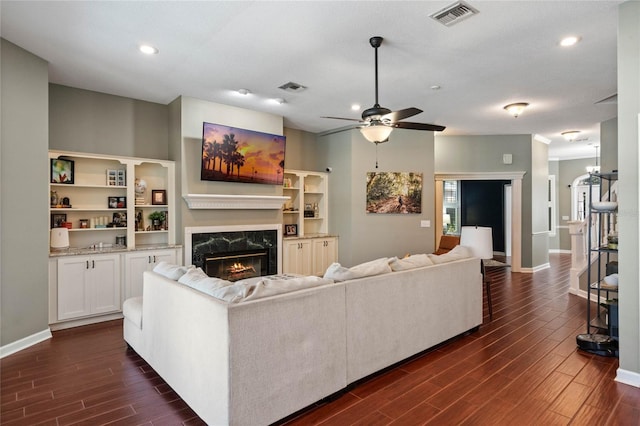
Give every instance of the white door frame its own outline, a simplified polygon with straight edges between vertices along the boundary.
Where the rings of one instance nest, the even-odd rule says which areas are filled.
[[[511,212],[511,268],[513,272],[521,272],[522,268],[522,179],[526,172],[522,171],[515,171],[511,172],[472,172],[444,173],[438,172],[434,173],[435,187],[435,231],[436,245],[442,235],[443,223],[442,225],[443,193],[443,181],[448,180],[510,180],[512,197]]]

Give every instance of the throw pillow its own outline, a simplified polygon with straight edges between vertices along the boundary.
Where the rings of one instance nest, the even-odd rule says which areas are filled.
[[[412,269],[427,266],[433,265],[433,263],[426,254],[416,254],[400,259],[396,258],[392,258],[388,261],[390,266],[393,271],[399,271]]]
[[[209,277],[201,268],[193,268],[186,273],[178,279],[178,282],[185,285],[192,286],[196,282]]]
[[[344,281],[351,279],[359,277],[354,273],[349,270],[349,268],[344,267],[339,263],[332,263],[327,269],[324,274],[323,278],[331,279],[337,282]]]
[[[350,268],[346,268],[337,263],[331,264],[327,269],[323,277],[331,279],[337,282],[363,277],[383,274],[392,272],[388,258],[382,258],[363,263]]]
[[[188,271],[194,268],[193,266],[183,266],[171,264],[165,261],[160,261],[153,269],[153,271],[169,279],[173,280],[177,280],[183,276]]]

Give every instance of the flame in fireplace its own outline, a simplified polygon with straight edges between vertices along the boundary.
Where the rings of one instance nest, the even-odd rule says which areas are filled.
[[[249,265],[247,266],[241,263],[237,262],[230,265],[227,269],[227,273],[232,274],[236,274],[240,273],[251,272],[255,273],[256,272],[253,266]]]

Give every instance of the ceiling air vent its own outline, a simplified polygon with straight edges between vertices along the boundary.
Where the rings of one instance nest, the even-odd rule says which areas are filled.
[[[459,1],[444,8],[430,15],[429,16],[442,24],[446,26],[451,26],[475,14],[479,13],[479,11],[463,1]]]
[[[300,84],[292,82],[288,82],[278,87],[281,89],[289,92],[293,92],[296,93],[304,91],[306,87]]]

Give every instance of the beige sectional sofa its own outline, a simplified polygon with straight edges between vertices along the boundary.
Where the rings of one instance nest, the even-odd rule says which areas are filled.
[[[336,282],[315,280],[312,287],[264,297],[235,303],[224,301],[154,272],[144,272],[144,297],[126,300],[124,307],[124,336],[129,345],[152,366],[204,421],[211,425],[266,425],[283,418],[379,370],[479,326],[482,321],[482,286],[479,260],[474,258],[456,260],[453,256],[446,263]]]

